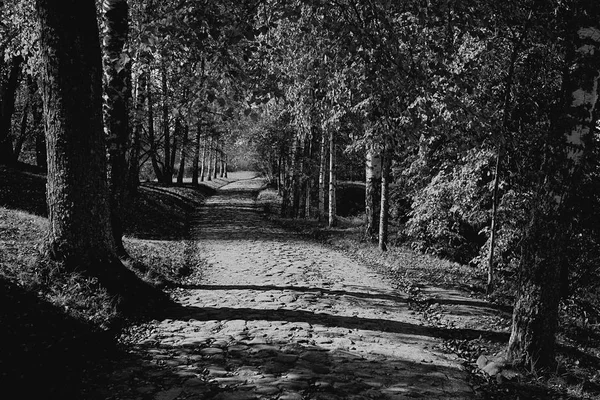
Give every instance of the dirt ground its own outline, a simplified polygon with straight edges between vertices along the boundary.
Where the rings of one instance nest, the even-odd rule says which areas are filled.
[[[88,394],[92,399],[289,399],[468,399],[474,397],[468,373],[458,359],[441,351],[439,344],[450,335],[445,329],[423,321],[423,316],[410,307],[407,294],[395,289],[385,276],[340,252],[282,228],[265,217],[262,206],[256,202],[256,196],[265,183],[257,178],[237,180],[222,187],[193,216],[191,238],[204,261],[194,272],[189,285],[177,289],[172,293],[179,305],[168,311],[165,318],[132,328],[127,339],[132,353],[107,380],[106,385]],[[467,335],[481,335],[478,331],[468,326],[469,307],[481,306],[453,293],[430,293],[442,307],[449,307],[462,315],[457,332]],[[445,312],[445,318],[451,318],[452,312]]]

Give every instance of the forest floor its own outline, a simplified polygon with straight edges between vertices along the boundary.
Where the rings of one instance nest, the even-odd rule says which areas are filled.
[[[478,369],[475,362],[482,353],[494,355],[507,345],[510,309],[486,301],[477,288],[482,285],[466,267],[396,248],[384,254],[356,238],[361,221],[343,217],[338,228],[324,229],[315,221],[285,220],[266,212],[278,203],[276,193],[247,173],[203,183],[199,188],[144,184],[128,218],[127,250],[132,257],[131,265],[145,279],[166,288],[175,304],[149,320],[122,321],[102,292],[80,276],[62,277],[61,271],[39,271],[32,261],[46,226],[42,177],[33,173],[17,174],[0,168],[0,278],[2,303],[15,305],[0,311],[0,323],[7,328],[0,333],[0,380],[4,388],[16,385],[20,393],[59,394],[61,398],[114,399],[401,399],[405,398],[560,399],[591,399],[600,394],[594,378],[600,371],[597,355],[577,353],[550,378],[525,373],[489,377]],[[109,336],[120,331],[120,345],[115,347]]]

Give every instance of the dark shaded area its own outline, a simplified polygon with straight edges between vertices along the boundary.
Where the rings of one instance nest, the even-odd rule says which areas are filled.
[[[221,319],[236,320],[234,319],[249,320],[282,321],[295,322],[306,322],[310,324],[320,324],[325,326],[340,327],[351,329],[361,329],[441,338],[446,339],[456,338],[465,339],[472,339],[483,337],[491,341],[504,342],[508,341],[508,334],[496,332],[471,329],[451,329],[423,326],[404,322],[381,319],[353,317],[334,315],[323,312],[317,313],[303,310],[234,308],[224,307],[179,307],[168,311],[165,317],[174,319],[185,320],[193,319],[203,321]]]
[[[273,290],[280,291],[290,290],[298,292],[309,293],[314,293],[327,295],[348,296],[364,299],[377,299],[388,300],[400,303],[401,302],[405,303],[408,302],[408,298],[404,296],[391,295],[384,293],[378,293],[376,294],[360,292],[350,292],[342,290],[335,290],[318,287],[292,286],[281,286],[265,285],[261,286],[243,285],[178,285],[178,287],[189,289],[214,290],[244,290],[265,291],[269,291]]]
[[[41,216],[47,216],[47,210],[45,194],[46,179],[45,174],[38,169],[30,166],[23,165],[18,168],[13,168],[4,166],[0,166],[0,206],[12,209],[16,209]]]
[[[346,217],[359,215],[365,211],[365,188],[363,183],[340,183],[336,189],[336,206],[337,214],[340,216]]]
[[[81,391],[94,376],[107,364],[108,360],[120,354],[113,340],[106,332],[99,331],[91,325],[68,316],[60,309],[42,300],[32,293],[4,279],[0,278],[0,354],[0,387],[5,394],[13,393],[18,398],[45,398],[78,399]]]
[[[127,206],[124,223],[126,235],[142,239],[171,240],[179,240],[187,238],[191,224],[191,214],[204,198],[213,194],[215,190],[203,185],[195,186],[190,184],[179,186],[165,186],[154,183],[144,183],[139,188],[137,197]]]

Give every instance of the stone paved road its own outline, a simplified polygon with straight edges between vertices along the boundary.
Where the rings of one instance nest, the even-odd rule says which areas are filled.
[[[414,399],[469,399],[474,396],[458,363],[433,349],[439,341],[436,330],[423,326],[407,307],[405,295],[393,290],[383,277],[340,253],[278,227],[265,219],[254,198],[264,183],[258,179],[239,181],[226,185],[197,212],[193,237],[210,266],[199,283],[177,293],[180,307],[171,311],[167,320],[155,321],[149,328],[152,333],[134,347],[142,362],[124,366],[103,398],[172,400],[177,399]]]

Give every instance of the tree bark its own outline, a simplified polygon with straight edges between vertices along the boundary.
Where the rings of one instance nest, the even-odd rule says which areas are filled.
[[[194,158],[192,164],[192,182],[195,186],[199,184],[199,169],[200,155],[201,125],[201,121],[199,120],[196,125],[196,133],[194,143]]]
[[[149,78],[148,83],[147,95],[148,105],[148,140],[150,149],[149,150],[151,161],[156,178],[159,182],[163,182],[163,172],[159,164],[158,157],[158,152],[156,140],[155,136],[154,123],[154,108],[152,91],[151,82]]]
[[[170,169],[171,163],[171,138],[169,124],[169,108],[168,95],[167,72],[166,64],[164,60],[161,70],[162,92],[162,125],[163,131],[164,153],[164,161],[163,172],[161,182],[167,184],[172,183],[172,170]]]
[[[214,149],[214,153],[213,172],[213,179],[217,179],[218,158],[219,154],[219,142],[218,138],[214,138],[213,141]]]
[[[334,136],[334,130],[330,128],[329,137],[329,203],[329,207],[328,226],[333,227],[337,225],[336,204],[336,187],[337,183],[336,178],[336,152]]]
[[[16,164],[18,161],[22,148],[22,147],[27,135],[28,125],[28,120],[31,101],[33,94],[29,84],[28,86],[25,103],[21,117],[21,121],[19,129],[19,134],[15,143],[13,153],[13,162]]]
[[[379,232],[379,212],[381,192],[381,156],[376,152],[373,142],[367,145],[365,168],[365,237],[372,241]]]
[[[41,28],[40,47],[42,51],[42,65],[41,78],[43,94],[48,161],[47,200],[49,211],[49,226],[46,253],[51,259],[62,261],[73,267],[94,268],[100,261],[110,264],[116,257],[116,248],[111,229],[108,190],[106,180],[106,155],[102,118],[101,56],[94,0],[37,0],[36,6]]]
[[[121,310],[139,312],[140,307],[149,310],[156,310],[162,304],[167,304],[168,300],[161,291],[156,290],[142,282],[119,261],[110,224],[110,217],[105,138],[102,120],[102,63],[95,2],[91,0],[36,0],[36,15],[39,20],[41,64],[40,79],[43,96],[48,161],[47,196],[49,223],[44,253],[47,258],[62,263],[66,268],[79,271],[97,277],[100,283],[113,297]]]
[[[384,145],[382,163],[381,186],[380,217],[379,220],[379,249],[382,251],[387,251],[388,245],[389,210],[389,198],[390,174],[392,158],[392,149],[388,138],[384,138]]]
[[[107,141],[109,158],[108,162],[110,203],[111,211],[111,224],[114,239],[119,256],[126,256],[126,251],[123,244],[122,238],[124,230],[123,224],[124,210],[127,193],[127,164],[126,155],[129,138],[129,104],[131,95],[130,80],[130,61],[124,62],[129,31],[128,20],[129,9],[126,0],[106,0],[104,47],[105,55],[105,72],[107,77],[106,94],[106,126],[108,133]]]
[[[321,132],[320,155],[319,175],[318,210],[318,218],[321,222],[325,217],[326,213],[325,209],[326,201],[326,193],[325,189],[326,185],[327,159],[327,139],[326,132],[322,130]]]
[[[564,94],[562,113],[552,122],[551,132],[564,139],[565,159],[558,160],[546,174],[554,174],[545,180],[541,191],[539,205],[534,208],[530,224],[523,242],[520,268],[518,296],[513,314],[513,324],[507,352],[509,360],[532,368],[549,370],[555,366],[555,335],[558,323],[558,309],[561,293],[560,275],[570,218],[564,201],[574,195],[574,191],[581,178],[581,167],[594,131],[596,121],[600,60],[600,7],[594,1],[584,4],[566,18],[568,30],[565,35],[567,48],[567,65],[563,82]]]
[[[206,170],[206,160],[207,154],[208,138],[204,137],[203,143],[201,165],[201,170],[200,181],[204,181],[205,180]]]
[[[213,140],[212,136],[211,135],[210,140],[207,137],[208,152],[206,162],[206,169],[207,175],[206,180],[208,181],[212,181],[212,174],[211,172],[212,164]]]
[[[180,161],[178,170],[177,183],[181,185],[183,181],[185,173],[185,163],[186,149],[188,137],[188,133],[189,129],[187,125],[183,127],[183,134],[181,150],[180,155]]]

